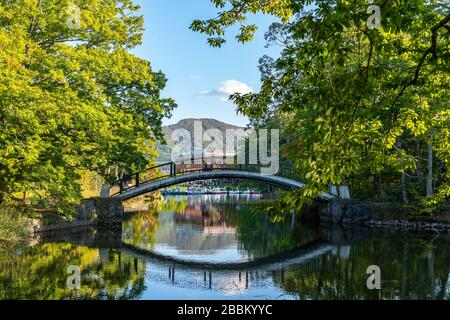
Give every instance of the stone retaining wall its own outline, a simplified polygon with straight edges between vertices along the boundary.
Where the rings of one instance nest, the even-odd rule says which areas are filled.
[[[372,219],[373,213],[373,209],[371,205],[362,203],[355,200],[334,199],[329,201],[327,205],[322,208],[320,212],[320,221],[323,222],[338,225],[364,224],[366,222]]]
[[[34,227],[34,233],[46,233],[51,232],[62,231],[76,228],[80,228],[92,227],[97,225],[95,221],[75,221],[71,222],[61,221],[62,222],[53,223],[49,225],[45,225],[39,224]]]
[[[118,225],[121,225],[123,219],[124,209],[122,203],[119,199],[111,198],[93,198],[82,201],[84,202],[75,208],[78,214],[76,220],[71,222],[61,221],[47,225],[40,223],[35,223],[33,227],[35,233],[39,233],[61,231],[76,228],[81,228],[98,226],[103,227],[110,227]]]

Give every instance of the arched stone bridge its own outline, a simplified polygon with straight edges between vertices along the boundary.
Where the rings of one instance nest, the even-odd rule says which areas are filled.
[[[101,197],[84,200],[82,204],[75,208],[78,213],[76,221],[42,227],[35,232],[47,232],[75,227],[94,225],[107,226],[121,225],[123,219],[124,209],[123,202],[147,193],[182,183],[193,181],[215,179],[238,179],[258,181],[285,189],[301,189],[306,185],[298,180],[296,172],[291,166],[280,164],[278,173],[274,175],[263,174],[260,167],[255,165],[201,164],[179,166],[171,162],[150,168],[144,171],[125,176],[111,185],[103,188]],[[329,192],[323,192],[318,195],[316,200],[322,201],[326,205],[319,209],[319,216],[321,221],[337,224],[362,223],[371,219],[373,210],[371,205],[349,200],[348,187],[340,187],[338,192],[336,187],[331,187]]]
[[[261,173],[261,167],[257,165],[209,164],[203,161],[199,164],[179,165],[172,162],[156,166],[143,171],[127,175],[107,187],[103,188],[100,198],[86,199],[82,205],[76,207],[78,214],[77,222],[83,226],[90,223],[100,225],[118,225],[122,223],[124,211],[123,202],[139,196],[171,186],[192,181],[216,179],[237,179],[259,181],[266,184],[276,186],[287,190],[304,188],[305,184],[298,179],[298,175],[292,166],[280,163],[278,172],[274,176]],[[316,200],[325,204],[319,208],[320,220],[334,224],[360,223],[372,219],[372,206],[351,200],[348,187],[340,187],[332,186],[329,192],[322,192],[318,195]],[[43,229],[42,232],[52,230]],[[60,229],[59,225],[55,228]]]
[[[184,165],[178,165],[171,162],[150,168],[144,171],[131,174],[113,183],[110,192],[111,197],[117,198],[122,201],[128,200],[150,192],[156,191],[164,188],[183,183],[194,181],[216,179],[237,179],[258,181],[287,190],[304,188],[305,184],[298,179],[292,166],[280,163],[278,173],[274,175],[269,175],[261,173],[261,167],[254,165],[248,165],[208,164],[204,162],[200,164]],[[318,200],[329,202],[338,196],[323,191],[318,197]]]

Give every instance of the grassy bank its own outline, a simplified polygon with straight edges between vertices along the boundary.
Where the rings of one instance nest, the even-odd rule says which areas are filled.
[[[15,208],[0,206],[0,241],[3,242],[12,242],[10,243],[18,242],[26,238],[28,234],[29,229],[28,227],[30,222],[26,214]]]

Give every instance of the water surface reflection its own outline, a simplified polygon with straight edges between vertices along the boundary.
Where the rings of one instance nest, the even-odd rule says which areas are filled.
[[[332,228],[305,225],[289,216],[283,224],[273,224],[262,214],[252,214],[251,209],[259,199],[245,199],[197,196],[187,198],[171,197],[148,211],[130,214],[124,222],[122,230],[110,231],[89,230],[62,236],[47,236],[33,247],[0,247],[0,299],[388,299],[450,299],[450,239],[448,235],[426,235],[379,231],[357,228],[350,229]],[[382,291],[371,291],[366,288],[367,266],[380,265],[382,272]],[[81,288],[75,292],[66,288],[68,265],[79,265],[82,271]]]

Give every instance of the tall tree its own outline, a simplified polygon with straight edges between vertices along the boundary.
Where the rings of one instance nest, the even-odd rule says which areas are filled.
[[[174,100],[161,98],[160,93],[167,81],[162,73],[153,71],[149,62],[132,55],[128,50],[142,43],[143,17],[138,14],[139,7],[130,0],[78,0],[74,1],[30,0],[0,0],[0,124],[0,202],[12,197],[13,192],[30,191],[52,205],[68,204],[78,201],[80,193],[78,170],[91,170],[109,179],[108,169],[112,164],[126,171],[145,167],[155,153],[154,140],[162,137],[161,128],[162,117],[169,116],[175,105]]]
[[[223,44],[225,30],[236,23],[245,26],[247,14],[258,12],[269,13],[281,18],[282,22],[273,26],[268,35],[268,39],[283,46],[281,56],[277,59],[264,58],[262,84],[260,93],[233,96],[239,111],[255,120],[264,119],[274,113],[290,115],[286,131],[295,139],[289,144],[289,154],[308,186],[303,191],[292,193],[286,200],[289,208],[301,206],[305,200],[314,197],[330,183],[341,184],[356,176],[371,177],[396,172],[395,184],[404,186],[403,198],[408,201],[407,178],[415,172],[417,166],[428,166],[429,175],[428,182],[436,173],[432,165],[433,161],[443,162],[435,195],[423,200],[425,204],[436,205],[450,196],[450,93],[450,53],[449,49],[450,23],[450,11],[447,1],[402,1],[384,0],[377,2],[381,15],[381,28],[374,28],[369,3],[365,0],[350,1],[338,0],[308,1],[239,1],[213,1],[217,7],[226,8],[214,19],[193,22],[191,29],[207,34],[211,45]],[[417,155],[416,141],[432,146],[429,155]],[[249,41],[254,27],[242,29],[244,36],[237,39]]]

